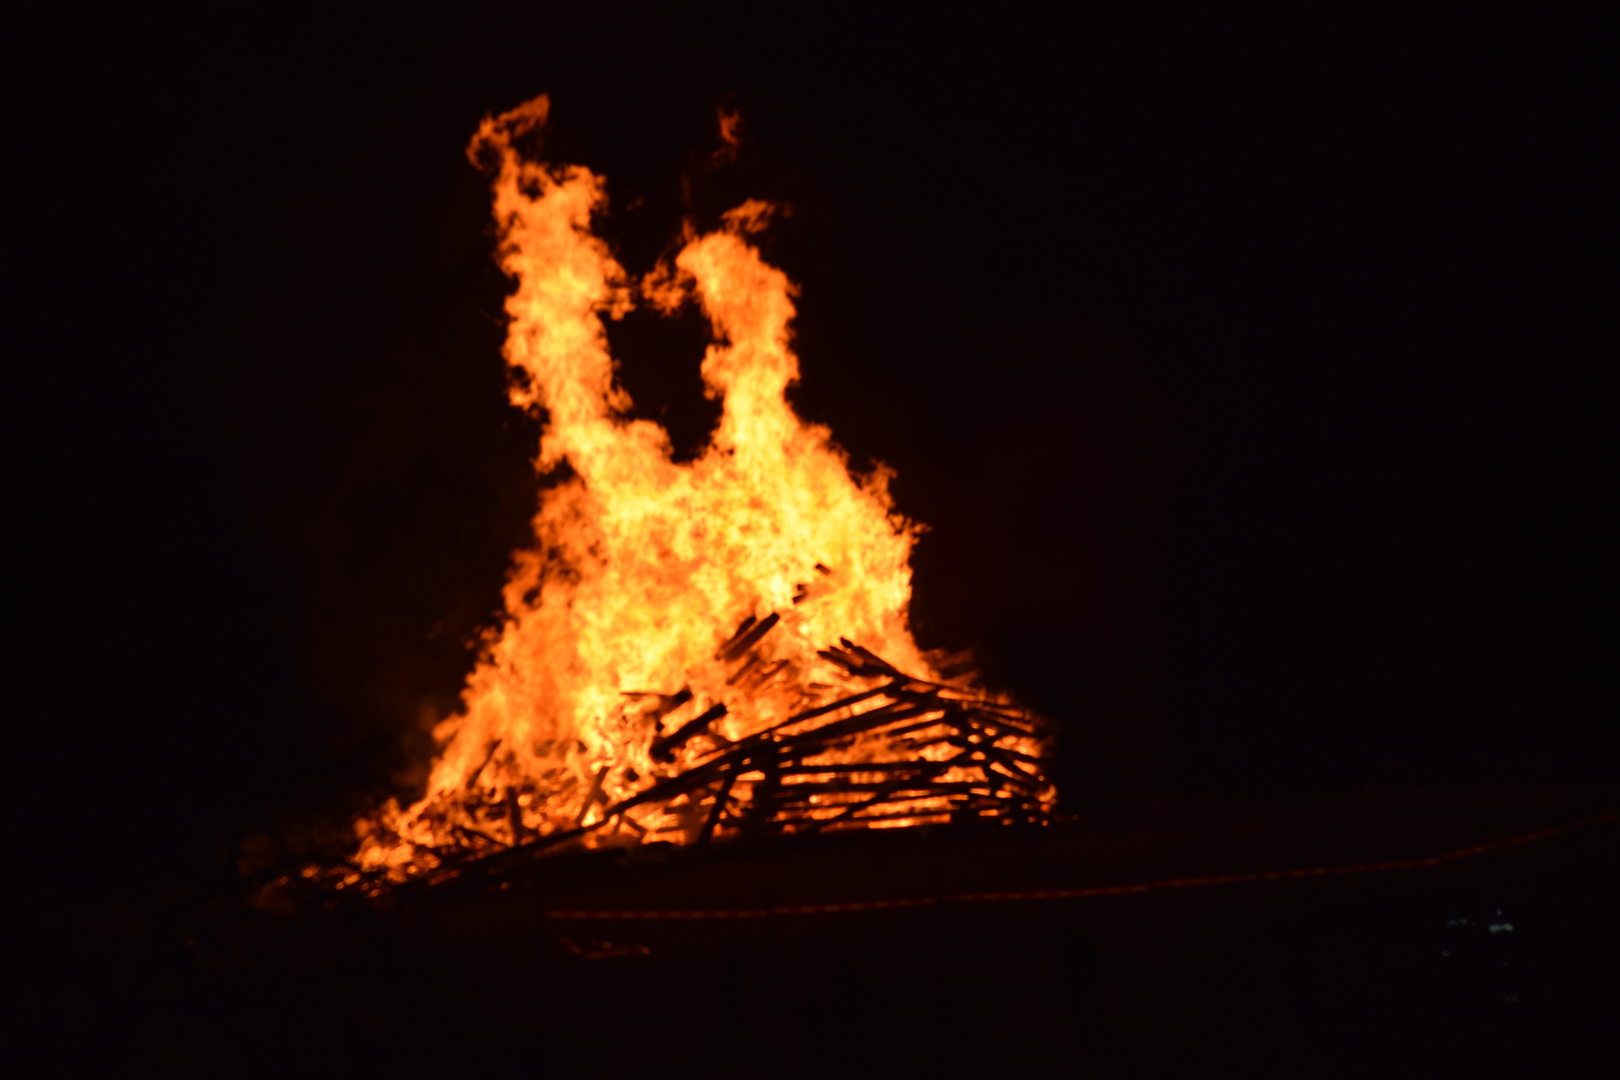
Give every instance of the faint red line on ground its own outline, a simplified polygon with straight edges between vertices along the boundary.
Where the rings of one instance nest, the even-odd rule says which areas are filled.
[[[1071,899],[1142,893],[1158,890],[1333,876],[1432,867],[1451,861],[1553,837],[1585,826],[1614,823],[1620,815],[1613,813],[1578,820],[1564,825],[1459,849],[1436,856],[1341,866],[1159,880],[1148,883],[1066,889],[946,894],[934,897],[732,909],[615,910],[556,910],[544,912],[544,918],[563,920],[687,920],[763,918],[782,915],[841,913],[926,906],[942,903]]]

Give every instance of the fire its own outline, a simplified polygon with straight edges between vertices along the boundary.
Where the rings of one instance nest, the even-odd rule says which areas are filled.
[[[543,96],[483,122],[467,151],[474,163],[492,167],[500,263],[517,287],[506,303],[513,404],[546,411],[536,468],[568,477],[545,491],[534,522],[535,546],[517,554],[504,592],[506,619],[467,680],[460,710],[434,729],[440,748],[423,799],[406,809],[393,802],[358,823],[360,867],[398,879],[436,865],[444,851],[505,847],[598,823],[604,810],[724,749],[876,682],[838,660],[856,640],[911,677],[943,681],[909,632],[910,554],[920,527],[894,511],[884,467],[858,477],[826,427],[803,422],[784,397],[800,373],[791,333],[796,286],[748,241],[771,218],[771,206],[752,200],[725,215],[720,231],[688,236],[677,256],[636,282],[590,229],[606,198],[603,179],[582,166],[551,166],[519,152],[518,141],[544,127],[550,102]],[[654,422],[625,419],[631,399],[616,382],[603,322],[643,302],[667,313],[695,300],[714,331],[700,368],[708,392],[724,409],[706,451],[689,463],[673,462],[669,434]],[[686,804],[626,811],[612,834],[618,843],[655,833],[678,842],[697,838],[695,795]],[[892,760],[881,736],[830,750],[818,762]],[[940,806],[923,795],[901,812],[925,815]],[[892,814],[874,825],[906,824]],[[584,842],[609,842],[604,830]]]

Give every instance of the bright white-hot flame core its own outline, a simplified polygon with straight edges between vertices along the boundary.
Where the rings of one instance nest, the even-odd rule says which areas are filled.
[[[800,374],[790,340],[796,287],[745,239],[770,215],[767,205],[751,201],[726,216],[723,230],[691,238],[673,261],[636,285],[591,230],[592,215],[604,202],[603,180],[582,167],[553,167],[520,155],[513,141],[544,124],[550,103],[543,96],[482,124],[468,155],[496,166],[493,187],[502,267],[515,281],[505,355],[519,377],[513,404],[546,410],[538,466],[546,472],[566,462],[573,475],[545,491],[534,523],[536,545],[517,554],[505,592],[507,620],[467,681],[461,710],[435,729],[441,748],[422,800],[405,810],[394,804],[359,823],[362,866],[405,873],[431,861],[429,853],[474,835],[505,844],[589,822],[595,807],[627,797],[719,745],[771,726],[848,683],[817,651],[849,636],[917,677],[937,678],[909,633],[910,554],[918,528],[894,512],[883,469],[857,479],[826,428],[801,421],[783,395]],[[701,369],[709,393],[724,404],[708,449],[689,464],[674,462],[668,434],[657,423],[623,418],[631,399],[616,383],[601,315],[622,316],[639,298],[667,311],[694,297],[714,329]],[[747,672],[716,655],[746,618],[781,616]],[[658,735],[722,703],[729,710],[706,734],[662,761],[652,752]]]

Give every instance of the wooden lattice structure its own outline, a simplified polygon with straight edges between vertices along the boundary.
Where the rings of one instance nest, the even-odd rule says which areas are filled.
[[[873,654],[846,640],[821,655],[854,676],[881,680],[875,686],[803,712],[721,750],[699,764],[605,810],[591,829],[622,830],[636,807],[651,806],[673,811],[680,823],[643,834],[644,839],[679,830],[687,842],[701,844],[717,838],[948,822],[1042,823],[1048,819],[1053,790],[1042,755],[1025,752],[1045,745],[1043,724],[1028,712],[945,685],[909,677]],[[834,760],[862,742],[882,748],[870,760]],[[581,829],[537,842],[558,844],[588,830]]]

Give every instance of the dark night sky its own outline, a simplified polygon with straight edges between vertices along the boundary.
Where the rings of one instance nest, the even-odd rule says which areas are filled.
[[[12,439],[12,532],[23,534],[13,753],[29,835],[58,851],[64,833],[144,865],[193,866],[233,835],[386,787],[422,712],[452,701],[532,506],[534,425],[506,407],[485,181],[461,156],[480,115],[550,91],[553,157],[604,172],[614,207],[603,228],[632,272],[648,269],[690,211],[703,226],[749,195],[792,204],[765,249],[802,287],[800,410],[830,426],[856,459],[894,465],[901,510],[934,526],[918,552],[914,622],[925,645],[974,646],[992,678],[1062,722],[1064,797],[1073,806],[1406,784],[1462,784],[1611,775],[1613,702],[1597,671],[1608,612],[1603,438],[1613,403],[1598,375],[1612,363],[1612,189],[1598,170],[1614,130],[1602,109],[1597,28],[1464,13],[1408,21],[1142,18],[1138,23],[673,16],[634,6],[571,23],[535,4],[433,17],[289,12],[58,26],[16,63],[12,171],[30,192],[12,203]],[[693,447],[713,414],[699,393],[700,326],[633,317],[611,331],[637,404]],[[714,110],[724,100],[745,117],[741,160],[714,170]]]

